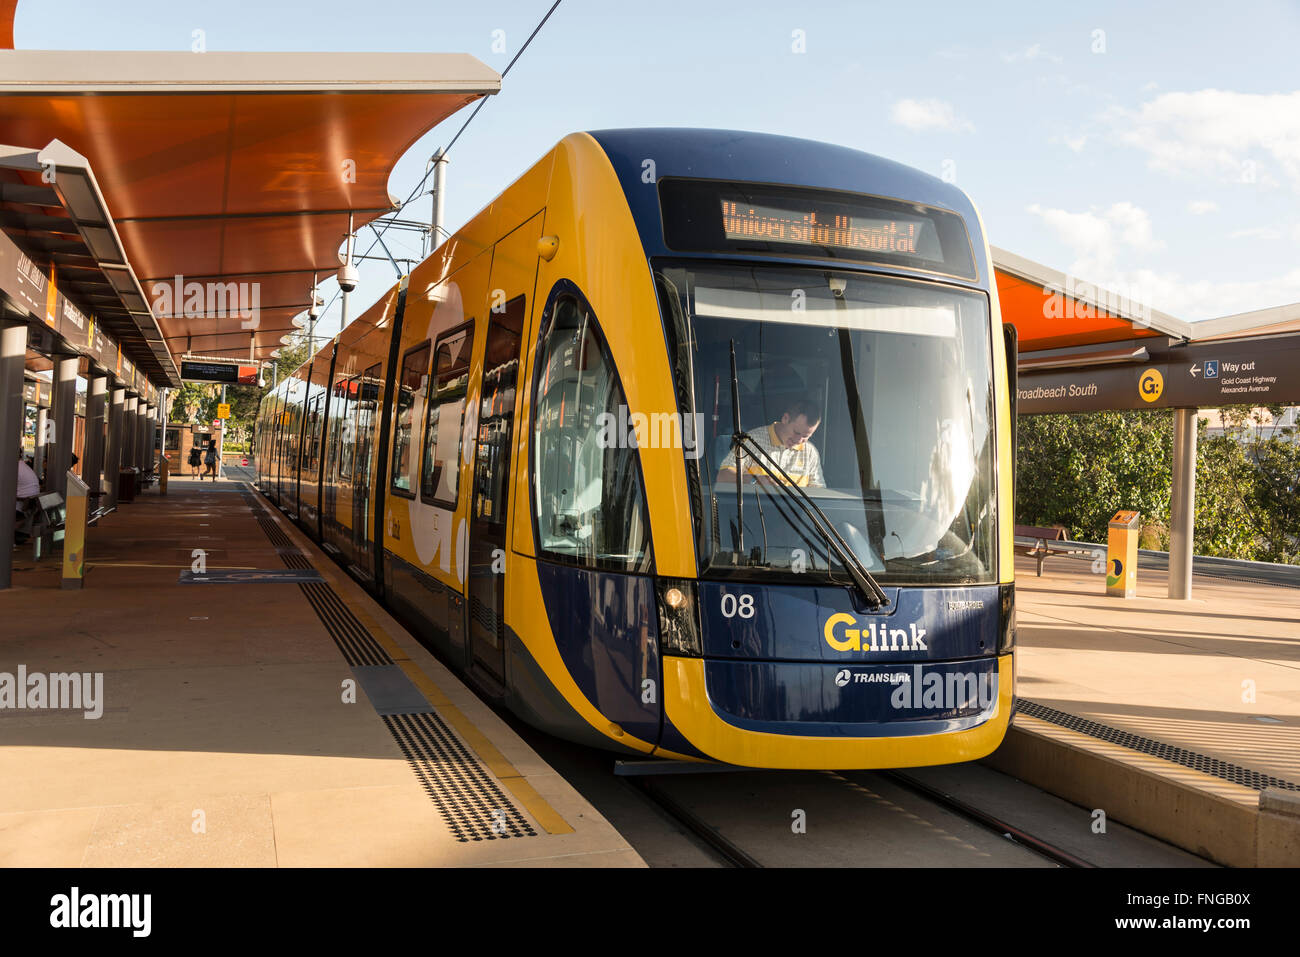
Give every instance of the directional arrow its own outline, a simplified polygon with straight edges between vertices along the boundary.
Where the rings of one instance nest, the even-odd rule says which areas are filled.
[[[1190,374],[1194,377],[1197,377],[1200,369],[1199,362],[1191,366],[1189,370]]]

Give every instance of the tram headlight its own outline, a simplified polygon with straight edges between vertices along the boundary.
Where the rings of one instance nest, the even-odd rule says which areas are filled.
[[[683,579],[659,578],[656,589],[661,647],[662,653],[684,656],[702,656],[702,649],[695,582]]]

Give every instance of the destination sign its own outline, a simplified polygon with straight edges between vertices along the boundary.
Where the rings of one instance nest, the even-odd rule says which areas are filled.
[[[722,200],[721,205],[724,234],[727,239],[764,239],[778,242],[846,249],[919,255],[922,242],[925,248],[924,258],[938,260],[942,255],[933,225],[927,221],[872,218],[830,213],[818,210],[788,209]]]
[[[733,251],[868,262],[902,266],[971,279],[976,277],[971,243],[961,216],[950,211],[889,199],[830,190],[764,184],[666,178],[659,183],[664,240],[669,249],[685,251]]]
[[[182,360],[181,365],[181,379],[192,381],[203,381],[230,384],[257,384],[257,366]]]

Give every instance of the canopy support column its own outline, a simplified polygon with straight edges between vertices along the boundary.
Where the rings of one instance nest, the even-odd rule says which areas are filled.
[[[55,492],[66,498],[67,472],[71,465],[75,432],[76,381],[79,364],[79,356],[59,356],[54,359],[53,410],[55,419],[53,437],[47,452],[46,491]]]
[[[91,511],[99,505],[103,492],[101,475],[104,463],[104,434],[107,376],[91,370],[89,377],[87,393],[84,449],[82,476],[88,487]]]
[[[106,487],[103,500],[105,508],[116,508],[118,501],[118,492],[119,476],[123,458],[125,409],[125,388],[115,387],[110,390],[108,406],[108,425],[104,468]]]
[[[38,406],[36,422],[35,443],[32,466],[38,477],[44,476],[46,461],[46,438],[49,433],[48,418],[49,409],[44,406]]]
[[[0,451],[0,527],[0,589],[11,588],[12,558],[16,519],[14,504],[17,500],[17,462],[22,434],[24,410],[22,391],[27,338],[26,322],[8,322],[0,319]]]
[[[1169,561],[1168,597],[1172,599],[1189,599],[1192,593],[1192,570],[1194,550],[1195,478],[1197,455],[1197,409],[1174,409],[1174,431],[1171,509],[1171,539]]]

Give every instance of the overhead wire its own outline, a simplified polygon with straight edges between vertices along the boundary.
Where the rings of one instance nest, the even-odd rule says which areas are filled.
[[[563,0],[556,0],[551,6],[532,31],[527,39],[501,73],[501,78],[504,79],[558,7]],[[402,210],[416,198],[425,194],[422,190],[434,168],[431,164],[423,176],[405,200],[392,211],[374,222],[378,222]],[[488,97],[482,96],[473,111],[440,154],[444,158],[488,101]],[[376,229],[370,224],[376,236],[363,255],[367,257],[382,240],[383,233],[387,231],[390,224],[383,221],[382,228]],[[333,295],[322,311],[322,317],[326,314],[341,294],[341,289],[336,289]]]

